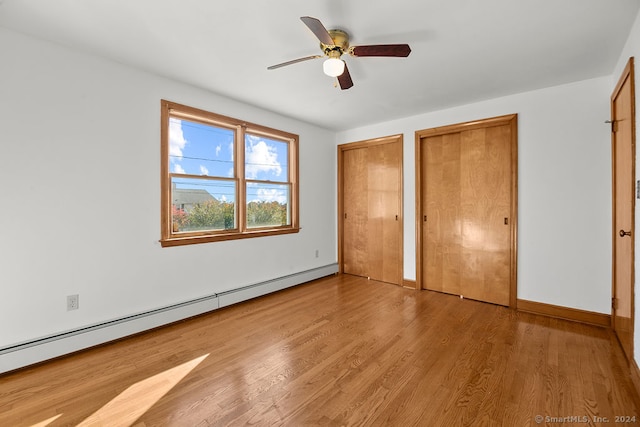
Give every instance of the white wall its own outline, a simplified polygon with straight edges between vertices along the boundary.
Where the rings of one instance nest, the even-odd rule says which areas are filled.
[[[514,113],[518,114],[519,137],[518,192],[519,216],[518,239],[518,298],[602,313],[610,313],[611,281],[611,188],[610,145],[609,127],[603,123],[609,116],[610,77],[596,79],[520,94],[341,132],[336,136],[338,144],[400,133],[404,133],[404,252],[404,277],[415,280],[416,263],[415,256],[415,131],[428,128]]]
[[[640,44],[640,12],[637,16],[626,44],[624,47],[610,82],[612,91],[615,86],[630,57],[634,57],[635,79],[635,91],[636,103],[635,107],[636,121],[636,179],[640,179],[640,150],[637,146],[637,136],[640,132],[640,94],[639,90]],[[638,323],[640,320],[640,302],[636,299],[635,306],[634,353],[636,363],[640,364],[640,326]],[[635,219],[636,227],[635,248],[636,262],[637,267],[640,256],[640,239],[637,234],[638,228],[640,225],[640,203],[636,200],[636,215]],[[638,279],[640,275],[640,270],[636,267],[636,272],[635,295],[638,295],[640,291]]]
[[[109,61],[0,29],[0,115],[1,149],[0,184],[2,236],[0,240],[0,349],[17,343],[169,305],[334,263],[337,258],[335,216],[336,208],[335,185],[336,175],[334,133]],[[167,99],[300,135],[301,232],[297,234],[161,249],[160,244],[160,99]],[[80,310],[66,312],[66,295],[80,294]]]

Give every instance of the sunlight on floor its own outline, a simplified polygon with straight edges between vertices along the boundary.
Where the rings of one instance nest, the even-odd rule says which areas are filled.
[[[45,427],[52,423],[64,414],[59,414],[55,416],[48,419],[35,424],[31,425],[31,427]]]
[[[77,426],[106,425],[131,425],[204,360],[209,354],[202,356],[134,384],[129,387]]]

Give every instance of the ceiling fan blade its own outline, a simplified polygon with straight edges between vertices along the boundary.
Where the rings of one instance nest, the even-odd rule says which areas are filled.
[[[350,88],[353,86],[353,82],[346,64],[345,62],[345,66],[344,71],[341,75],[337,77],[339,83],[342,90],[345,90]]]
[[[367,56],[390,57],[406,57],[410,55],[411,50],[408,44],[386,44],[382,45],[370,45],[354,46],[350,48],[349,53],[354,56],[361,56],[365,57]]]
[[[334,42],[329,33],[320,20],[309,16],[305,16],[300,18],[305,24],[314,34],[318,38],[320,42],[326,45],[334,45]]]
[[[271,70],[279,68],[297,63],[309,60],[323,57],[323,55],[313,55],[305,57],[296,59],[282,63],[274,65],[267,67],[268,70]]]

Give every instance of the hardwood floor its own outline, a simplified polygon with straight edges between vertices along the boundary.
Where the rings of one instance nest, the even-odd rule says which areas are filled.
[[[242,425],[326,426],[361,425],[390,426],[513,426],[570,424],[587,416],[588,425],[607,424],[592,417],[606,417],[613,426],[616,416],[640,417],[640,402],[629,378],[629,370],[617,341],[609,329],[523,313],[501,307],[428,291],[416,291],[342,274],[323,279],[223,309],[166,327],[0,377],[0,426],[66,426],[70,425],[139,426],[213,426]]]

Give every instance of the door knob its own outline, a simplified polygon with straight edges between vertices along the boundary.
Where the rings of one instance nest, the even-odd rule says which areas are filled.
[[[625,233],[625,231],[621,229],[619,232],[619,236],[622,237],[627,236],[631,236],[631,231],[626,231]]]

